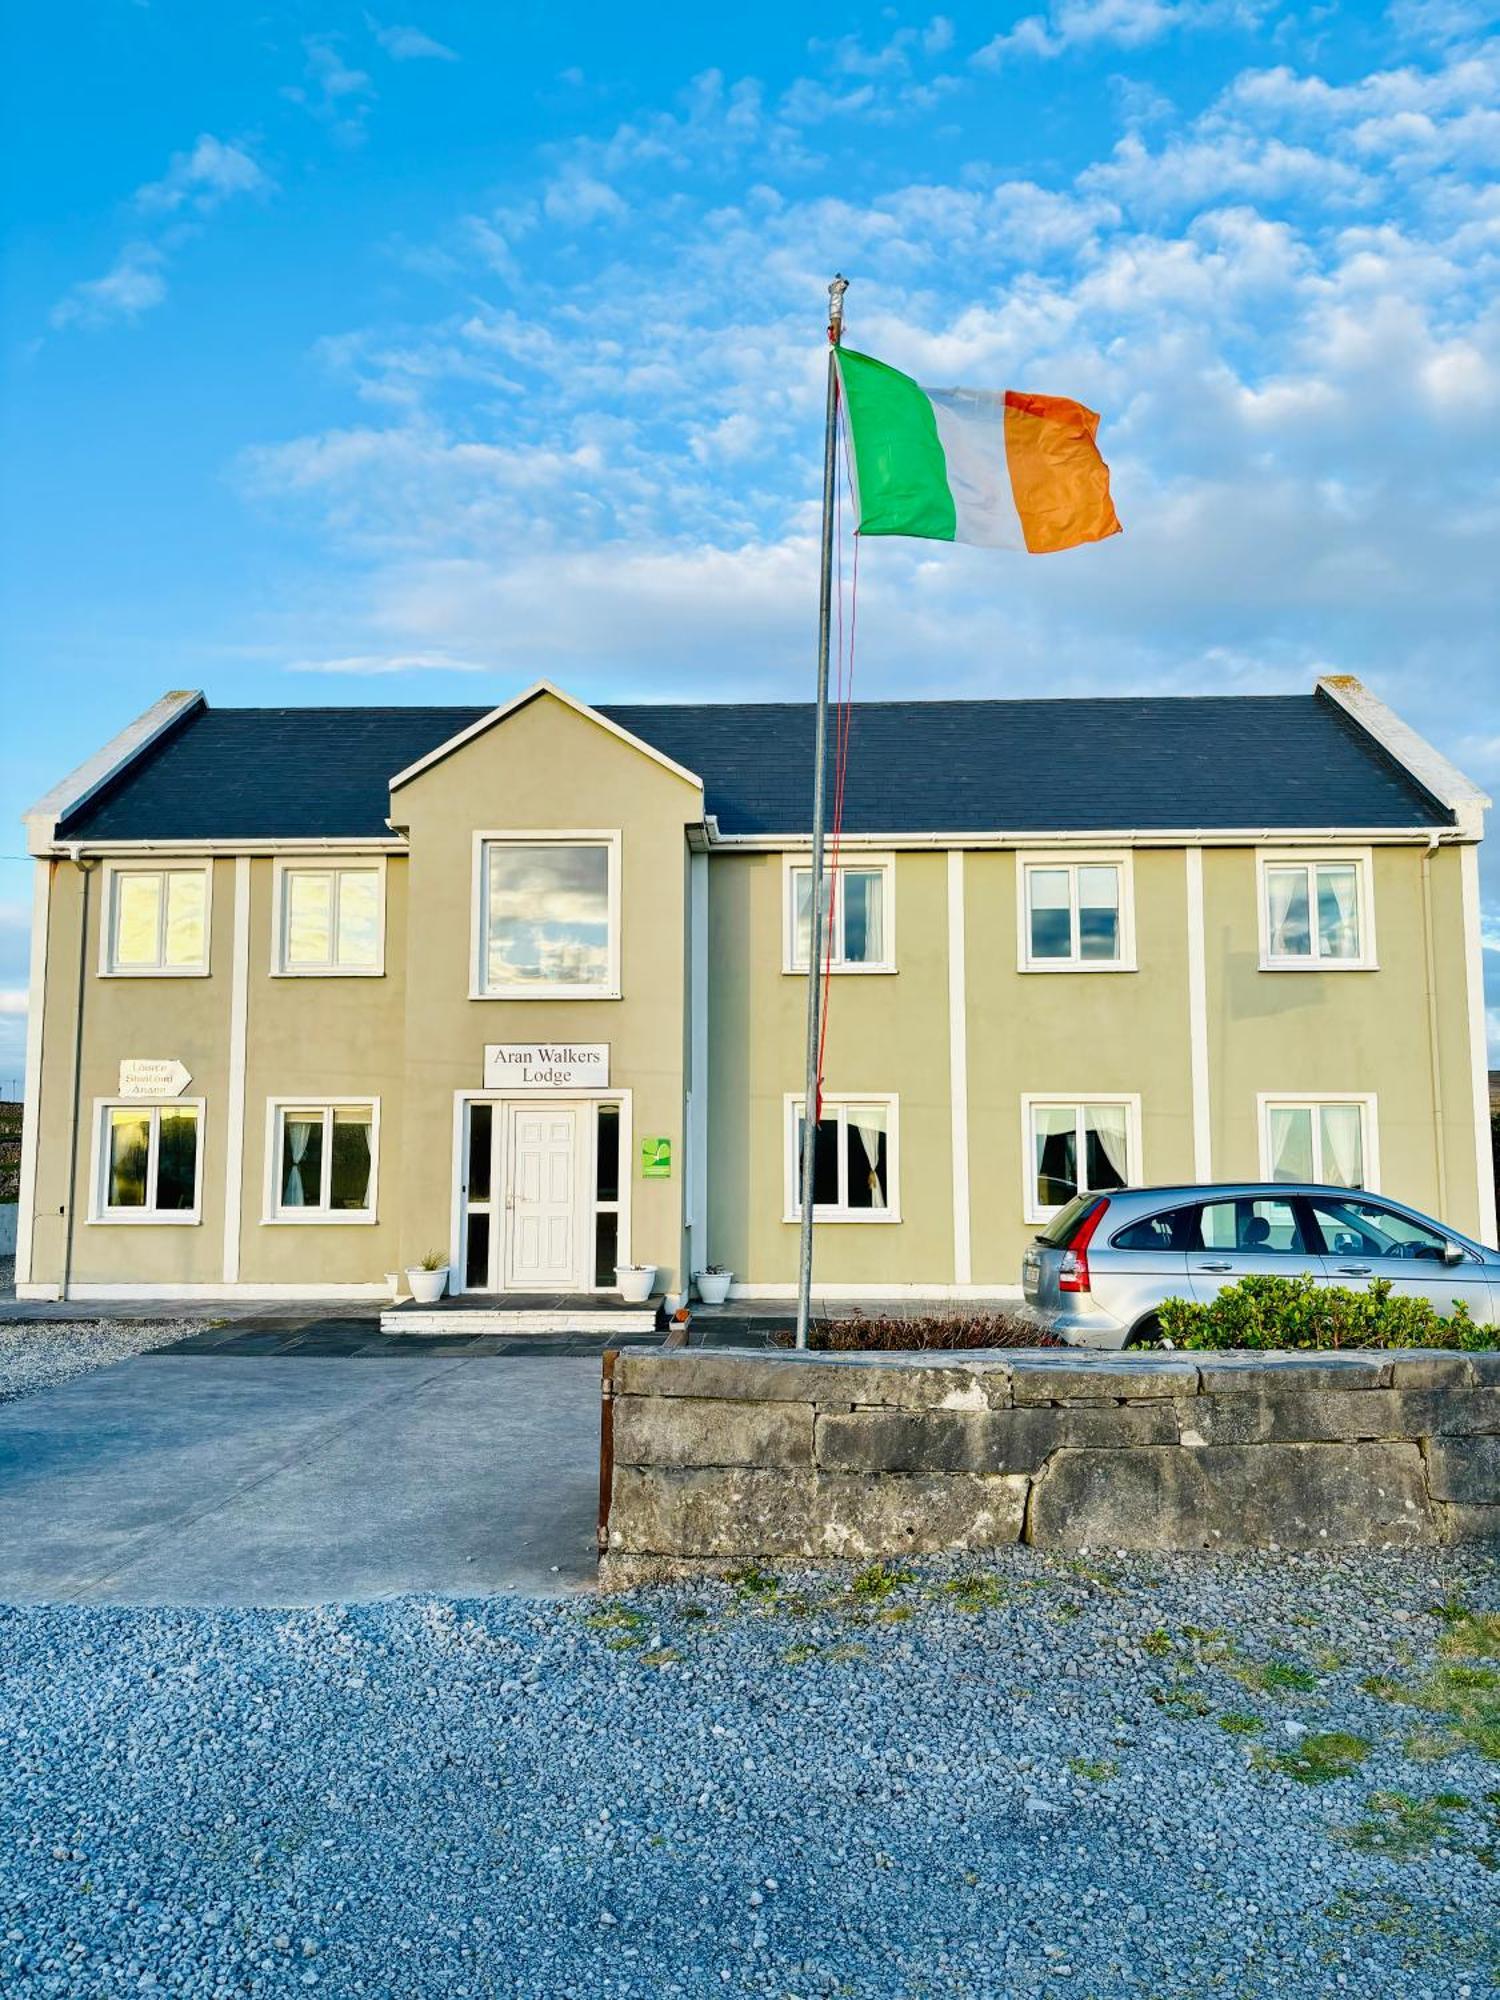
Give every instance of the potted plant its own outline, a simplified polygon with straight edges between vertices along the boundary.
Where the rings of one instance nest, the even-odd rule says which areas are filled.
[[[651,1296],[655,1285],[656,1267],[644,1265],[621,1265],[616,1267],[615,1274],[622,1301],[630,1303],[645,1303]]]
[[[734,1273],[727,1267],[711,1264],[693,1275],[702,1301],[708,1305],[720,1305],[726,1301]]]
[[[448,1284],[449,1267],[446,1259],[440,1251],[428,1251],[418,1264],[406,1267],[406,1276],[414,1301],[419,1304],[433,1304],[443,1296]]]

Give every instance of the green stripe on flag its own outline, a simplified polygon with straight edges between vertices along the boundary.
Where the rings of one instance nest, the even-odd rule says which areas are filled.
[[[871,357],[841,348],[838,358],[857,477],[860,532],[865,535],[898,535],[954,541],[956,520],[946,461],[930,400],[913,379]]]

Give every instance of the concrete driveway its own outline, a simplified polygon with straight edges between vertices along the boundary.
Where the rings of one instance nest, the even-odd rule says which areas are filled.
[[[145,1355],[0,1407],[0,1601],[289,1605],[427,1591],[449,1595],[578,1588],[594,1577],[600,1365],[597,1353],[423,1353],[216,1352],[207,1347]]]

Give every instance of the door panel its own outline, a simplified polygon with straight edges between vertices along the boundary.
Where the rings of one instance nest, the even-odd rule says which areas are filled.
[[[537,1108],[510,1106],[506,1118],[508,1176],[503,1286],[517,1291],[580,1286],[579,1118],[575,1106]]]
[[[1450,1266],[1442,1256],[1448,1238],[1434,1226],[1369,1197],[1353,1194],[1346,1196],[1309,1196],[1308,1203],[1323,1241],[1327,1283],[1364,1291],[1376,1278],[1389,1281],[1393,1297],[1426,1298],[1441,1315],[1452,1314],[1456,1300],[1464,1300],[1477,1322],[1484,1324],[1490,1309],[1490,1288],[1485,1268],[1471,1257]]]
[[[1292,1278],[1306,1273],[1322,1279],[1324,1260],[1308,1248],[1295,1205],[1288,1197],[1241,1196],[1205,1202],[1200,1210],[1196,1246],[1189,1249],[1186,1260],[1194,1298],[1205,1303],[1249,1275],[1268,1275]]]

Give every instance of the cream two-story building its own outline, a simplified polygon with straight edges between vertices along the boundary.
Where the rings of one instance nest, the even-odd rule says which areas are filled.
[[[799,705],[587,705],[544,683],[499,708],[215,709],[196,693],[169,695],[39,803],[27,819],[37,873],[17,1285],[22,1297],[385,1296],[388,1275],[439,1252],[456,1291],[530,1296],[614,1291],[618,1266],[651,1264],[669,1291],[709,1264],[733,1268],[738,1293],[789,1297],[795,1280],[812,776],[811,710]],[[825,1292],[981,1295],[1015,1287],[1024,1240],[1080,1187],[1235,1178],[1305,1178],[1385,1190],[1493,1243],[1477,863],[1485,796],[1353,680],[1328,678],[1304,697],[883,702],[854,709],[832,940],[825,1102],[816,1175],[817,1283]]]

